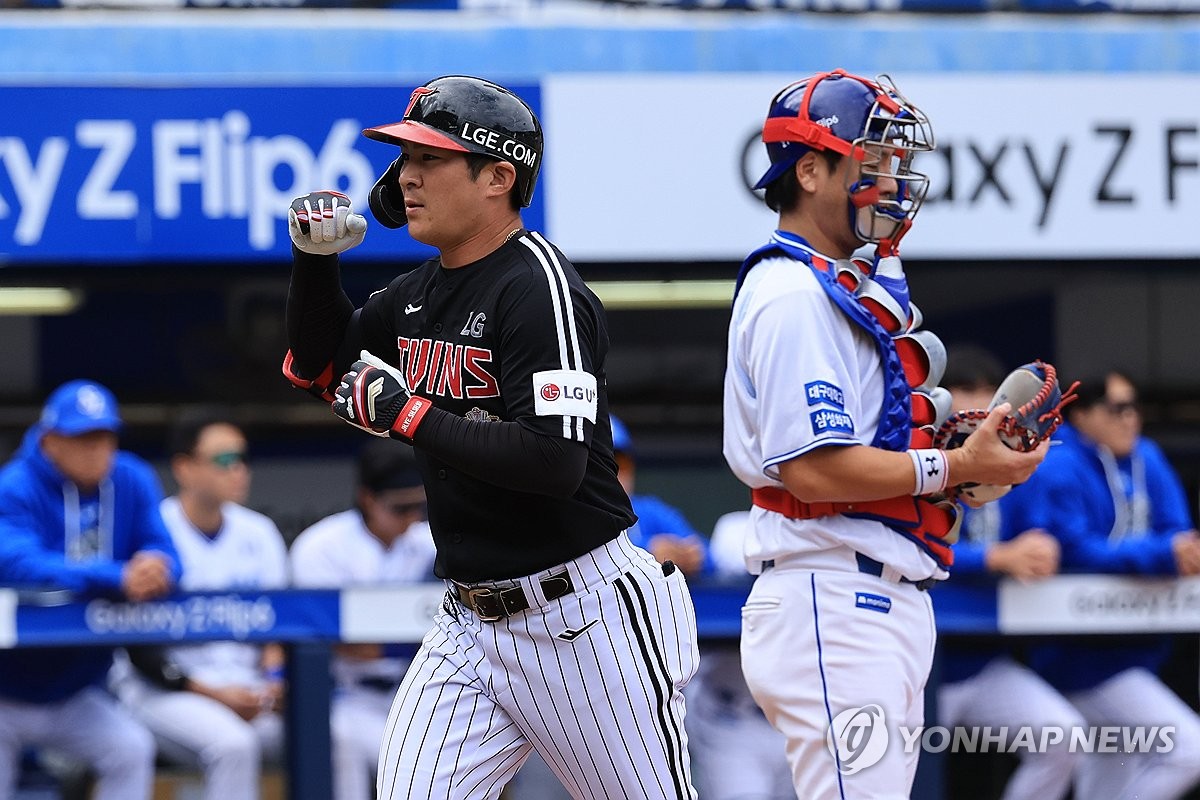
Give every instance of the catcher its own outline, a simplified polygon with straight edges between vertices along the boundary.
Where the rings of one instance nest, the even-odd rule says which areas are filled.
[[[748,255],[739,274],[730,323],[724,398],[724,454],[734,474],[752,490],[753,508],[743,550],[748,571],[759,576],[742,611],[741,655],[747,686],[773,726],[784,734],[794,786],[799,797],[907,798],[918,756],[887,742],[888,728],[921,726],[935,634],[928,588],[949,575],[959,507],[946,492],[968,483],[1004,485],[1026,481],[1046,456],[1044,444],[1024,453],[1005,446],[999,434],[1018,425],[1004,420],[1018,404],[1001,400],[953,450],[934,447],[934,435],[951,410],[948,392],[939,388],[946,352],[937,336],[923,329],[896,250],[927,194],[930,179],[914,169],[917,157],[935,148],[930,121],[886,76],[873,80],[834,69],[785,86],[770,103],[761,135],[771,164],[757,185],[779,222],[765,245]],[[875,247],[867,259],[851,258],[867,244]]]

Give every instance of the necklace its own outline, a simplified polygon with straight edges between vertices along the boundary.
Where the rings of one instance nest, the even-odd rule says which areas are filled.
[[[512,231],[506,236],[505,243],[509,242],[515,236],[523,229],[519,227]]]

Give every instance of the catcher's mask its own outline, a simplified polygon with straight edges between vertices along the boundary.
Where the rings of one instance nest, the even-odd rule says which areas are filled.
[[[900,94],[890,77],[883,75],[874,81],[840,70],[818,74],[786,86],[772,99],[762,134],[771,165],[753,188],[763,189],[783,175],[809,150],[832,151],[864,164],[859,179],[849,186],[851,226],[860,240],[870,243],[898,237],[910,224],[924,200],[928,189],[928,177],[911,169],[916,153],[934,150],[935,144],[931,127],[926,115]],[[880,178],[892,178],[899,187],[895,195],[882,195],[877,185]]]
[[[517,185],[522,207],[530,206],[543,155],[543,136],[540,122],[529,106],[509,90],[483,79],[466,76],[445,76],[433,80],[413,91],[401,121],[366,129],[362,132],[369,138],[391,144],[410,142],[461,152],[477,153],[510,163],[516,169]],[[407,223],[402,194],[397,177],[404,160],[403,155],[392,163],[370,192],[369,205],[374,216],[386,227],[397,228]]]

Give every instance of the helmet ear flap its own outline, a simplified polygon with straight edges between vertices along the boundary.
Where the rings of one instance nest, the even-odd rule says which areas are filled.
[[[399,184],[398,178],[405,156],[402,155],[391,164],[370,190],[367,203],[375,219],[386,227],[395,229],[407,225],[407,215],[405,210],[403,194]]]

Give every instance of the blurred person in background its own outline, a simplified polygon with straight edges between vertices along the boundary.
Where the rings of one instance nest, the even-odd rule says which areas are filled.
[[[214,640],[200,644],[128,648],[129,664],[118,660],[112,682],[124,705],[154,733],[161,756],[171,761],[202,769],[205,800],[252,800],[259,796],[262,761],[279,762],[283,746],[284,653],[281,645]],[[247,591],[280,589],[287,585],[287,555],[283,538],[271,519],[242,505],[248,498],[251,474],[247,459],[247,440],[242,430],[221,411],[204,409],[181,415],[169,433],[170,468],[179,493],[162,501],[162,513],[184,567],[181,588],[190,591]]]
[[[1054,725],[1064,730],[1085,725],[1084,720],[1063,696],[1037,674],[1014,658],[1010,644],[988,644],[939,638],[943,674],[937,697],[939,724],[952,729],[957,726],[1017,729],[1029,725],[1040,739],[1042,728]],[[1037,581],[1058,573],[1060,552],[1057,540],[1042,528],[1045,509],[1023,501],[1028,486],[1017,486],[1005,495],[976,509],[960,503],[964,516],[959,540],[954,546],[955,562],[951,580],[1008,577],[1023,581]],[[1082,754],[1071,750],[1069,738],[1038,751],[1019,749],[1020,765],[1007,781],[1001,800],[1059,800],[1070,789],[1074,767]],[[998,359],[987,350],[973,345],[948,346],[947,363],[942,383],[952,396],[952,411],[987,409],[1006,372]]]
[[[97,597],[142,602],[169,594],[180,577],[180,560],[160,514],[161,486],[152,468],[140,458],[117,448],[122,424],[115,398],[104,385],[79,379],[60,386],[48,398],[39,421],[29,429],[17,454],[0,472],[0,584],[35,589],[65,589],[82,599]],[[136,800],[150,797],[154,770],[154,743],[151,734],[109,695],[103,685],[114,657],[111,647],[0,650],[0,799],[13,797],[21,752],[28,747],[47,748],[90,766],[95,775],[93,800]]]
[[[689,712],[688,716],[689,744],[693,754],[698,788],[704,800],[790,800],[796,796],[786,755],[786,738],[769,723],[751,695],[743,676],[738,641],[702,641],[700,669],[688,688]],[[715,524],[709,544],[714,576],[727,581],[750,581],[743,554],[743,547],[751,525],[749,511],[734,511],[722,515]]]
[[[635,493],[637,468],[636,453],[633,440],[624,423],[614,415],[610,415],[613,434],[613,450],[618,469],[618,479],[630,498],[637,520],[627,531],[632,542],[652,553],[660,563],[673,562],[687,577],[692,578],[711,573],[713,565],[708,553],[707,541],[691,524],[679,509],[657,496]]]
[[[290,550],[293,585],[306,588],[342,588],[350,586],[406,584],[434,580],[433,567],[436,552],[428,522],[424,487],[410,446],[390,440],[369,442],[358,454],[354,507],[328,516],[299,533]],[[335,689],[331,705],[333,800],[372,800],[380,748],[394,695],[416,649],[416,645],[398,644],[351,643],[334,645],[332,668]]]
[[[1159,446],[1142,435],[1142,421],[1136,386],[1127,375],[1114,370],[1080,383],[1077,401],[1065,408],[1066,422],[1055,437],[1059,443],[1019,496],[1029,506],[1046,515],[1045,527],[1059,540],[1063,572],[1155,576],[1200,575],[1200,543],[1181,482]],[[1156,675],[1170,653],[1170,636],[1108,638],[1094,643],[1068,640],[1036,645],[1030,649],[1030,665],[1073,704],[1091,726],[1174,726],[1173,746],[1165,750],[1085,753],[1076,770],[1075,798],[1180,798],[1200,782],[1200,717]]]

